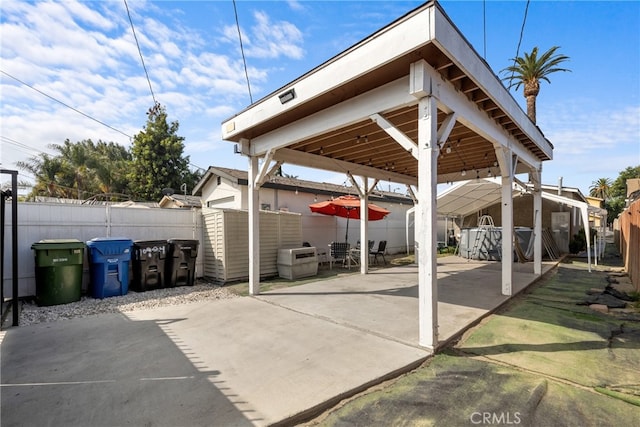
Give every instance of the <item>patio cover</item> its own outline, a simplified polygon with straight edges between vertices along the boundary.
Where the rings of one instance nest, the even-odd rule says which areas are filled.
[[[223,139],[237,144],[238,151],[249,158],[249,227],[250,253],[258,254],[259,237],[258,232],[259,189],[283,162],[344,173],[358,189],[364,212],[368,197],[378,180],[406,184],[417,200],[416,219],[416,244],[420,246],[418,265],[420,344],[428,348],[437,347],[436,196],[437,183],[462,181],[468,170],[475,175],[488,171],[502,178],[503,219],[512,221],[511,189],[515,174],[528,173],[535,187],[534,202],[540,204],[539,187],[542,162],[552,158],[553,146],[529,118],[495,74],[469,44],[435,1],[429,1],[353,46],[221,123]],[[252,256],[250,268],[250,293],[259,294],[259,256]],[[502,263],[502,293],[511,295],[512,264]],[[534,273],[541,274],[541,248],[537,244],[534,251]],[[367,220],[361,222],[361,241],[368,241]],[[366,273],[367,261],[362,263],[361,272]],[[508,244],[502,250],[511,251]]]

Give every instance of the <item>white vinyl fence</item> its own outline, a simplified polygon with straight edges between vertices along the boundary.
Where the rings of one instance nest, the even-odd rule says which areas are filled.
[[[85,242],[96,237],[120,237],[135,240],[195,239],[199,241],[200,247],[196,261],[196,277],[203,277],[202,252],[203,237],[202,216],[199,210],[168,209],[64,204],[18,203],[18,259],[19,297],[34,296],[36,292],[34,255],[31,245],[43,239],[75,239]],[[4,264],[4,280],[2,284],[5,298],[12,298],[12,277],[11,212],[10,203],[7,203],[7,214],[5,218],[5,242],[2,260]],[[85,255],[83,290],[87,291],[89,266]]]

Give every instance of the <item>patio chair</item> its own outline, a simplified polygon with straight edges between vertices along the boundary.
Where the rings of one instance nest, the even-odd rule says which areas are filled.
[[[375,243],[375,241],[374,240],[368,240],[368,250],[370,253],[373,248]],[[359,249],[358,250],[361,248],[361,244],[359,239],[356,244],[355,249]]]
[[[345,263],[347,263],[349,270],[351,265],[350,250],[350,244],[342,242],[332,242],[330,245],[330,269],[332,269],[333,262],[342,261],[343,267]]]
[[[382,256],[383,262],[386,266],[386,260],[384,256],[384,255],[386,248],[387,240],[383,240],[379,242],[378,247],[376,250],[370,250],[369,254],[370,256],[374,256],[374,260],[377,265],[378,261],[378,255]]]

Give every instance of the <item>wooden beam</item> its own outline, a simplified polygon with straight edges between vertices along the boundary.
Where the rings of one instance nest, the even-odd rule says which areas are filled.
[[[417,159],[417,148],[416,144],[412,140],[399,130],[391,123],[379,114],[377,113],[370,116],[371,120],[377,124],[392,138],[401,146],[410,153],[413,157]]]
[[[274,154],[275,154],[275,150],[269,150],[266,154],[263,162],[257,174],[255,182],[255,186],[259,189],[264,182],[265,178],[268,174],[269,167]]]
[[[368,118],[373,114],[383,111],[390,110],[417,103],[416,99],[408,93],[409,82],[407,76],[335,105],[299,120],[252,139],[251,144],[251,155],[263,155],[270,149],[279,149],[313,137],[357,123]]]
[[[531,168],[538,169],[542,162],[536,157],[517,140],[513,136],[497,125],[495,121],[482,111],[462,93],[458,91],[423,59],[413,64],[412,70],[420,68],[425,81],[429,81],[433,92],[437,87],[437,93],[433,93],[439,102],[439,108],[444,111],[455,111],[458,115],[458,121],[465,126],[496,145],[507,147]]]
[[[314,168],[344,173],[350,172],[355,175],[362,175],[381,180],[395,182],[402,184],[417,184],[417,178],[392,171],[387,171],[363,165],[356,164],[309,153],[305,153],[294,150],[284,148],[278,150],[274,156],[274,159],[290,164],[294,164]]]

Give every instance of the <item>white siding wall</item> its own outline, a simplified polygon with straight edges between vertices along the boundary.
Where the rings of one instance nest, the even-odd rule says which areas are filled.
[[[208,184],[202,189],[202,197],[205,202],[205,206],[222,209],[242,209],[242,188],[247,186],[242,186],[223,178],[218,186],[216,176],[208,181]]]
[[[329,200],[330,196],[322,195],[317,197],[313,194],[291,191],[262,188],[260,192],[260,204],[270,204],[272,209],[279,209],[302,214],[302,229],[303,241],[307,241],[313,246],[317,247],[319,251],[327,248],[332,241],[344,241],[347,224],[347,220],[343,218],[338,218],[311,213],[309,205],[317,201]],[[375,240],[376,244],[381,240],[387,240],[387,252],[392,253],[404,252],[406,248],[406,211],[414,206],[410,204],[389,203],[374,201],[375,204],[387,209],[391,212],[385,219],[378,221],[369,221],[369,240]],[[351,219],[349,223],[348,241],[354,246],[360,238],[360,221]],[[413,235],[411,234],[410,245],[413,245]]]
[[[215,209],[203,209],[205,233],[204,241],[208,249],[205,253],[204,267],[205,275],[212,278],[221,283],[244,280],[248,277],[249,267],[248,232],[248,211]],[[300,247],[302,243],[301,224],[301,215],[278,212],[260,211],[260,277],[268,277],[277,275],[277,253],[280,248]]]
[[[18,258],[19,296],[35,296],[35,269],[34,254],[31,248],[33,243],[46,239],[75,239],[85,242],[96,237],[122,237],[134,240],[164,240],[172,238],[199,240],[202,249],[202,217],[198,210],[194,211],[175,209],[120,208],[108,206],[88,206],[69,204],[50,204],[20,203],[18,207]],[[5,252],[3,257],[5,277],[3,285],[4,296],[8,298],[12,297],[11,215],[6,215],[5,232]],[[196,266],[196,276],[203,276],[202,251],[199,250]],[[88,278],[88,264],[85,257],[83,289],[87,290]]]

